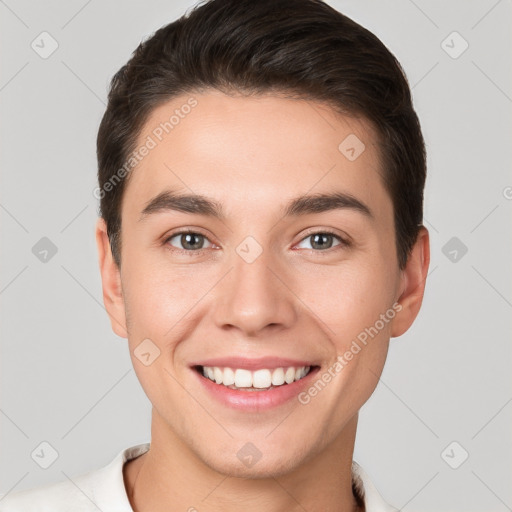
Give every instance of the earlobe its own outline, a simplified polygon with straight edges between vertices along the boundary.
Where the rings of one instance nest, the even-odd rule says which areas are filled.
[[[118,267],[113,258],[110,243],[107,232],[106,224],[104,219],[100,217],[97,221],[95,231],[98,254],[98,261],[102,281],[103,301],[111,322],[112,329],[120,337],[127,338],[126,316],[124,300],[122,292],[120,272]]]
[[[411,326],[418,314],[422,303],[430,260],[429,232],[423,225],[419,232],[415,243],[412,249],[405,268],[402,272],[399,296],[397,302],[403,307],[393,320],[391,331],[391,337],[398,337],[405,333]]]

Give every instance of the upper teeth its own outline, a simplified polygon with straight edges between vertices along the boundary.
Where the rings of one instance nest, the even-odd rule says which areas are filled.
[[[289,384],[302,378],[309,373],[311,366],[302,367],[283,367],[272,369],[260,369],[255,371],[251,371],[246,369],[238,369],[214,367],[203,367],[203,375],[218,384],[222,384],[226,386],[233,385],[240,388],[246,388],[250,387],[259,388],[268,388],[272,385],[277,386],[281,385],[285,383]]]

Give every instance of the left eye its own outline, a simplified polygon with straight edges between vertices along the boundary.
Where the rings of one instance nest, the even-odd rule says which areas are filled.
[[[178,239],[182,247],[177,247],[178,249],[190,251],[199,250],[204,249],[204,241],[208,241],[212,245],[208,240],[207,237],[199,233],[189,232],[184,232],[182,233],[178,233],[168,238],[165,242],[168,242],[175,247],[176,247],[171,241],[176,238]]]
[[[332,233],[326,232],[319,232],[311,234],[304,238],[302,242],[311,239],[311,247],[304,247],[307,249],[316,249],[325,250],[333,247],[333,239],[338,239],[339,243],[335,245],[340,245],[344,242],[340,237]]]

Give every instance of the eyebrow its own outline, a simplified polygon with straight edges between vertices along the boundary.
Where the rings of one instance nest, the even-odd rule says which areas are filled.
[[[142,211],[139,222],[153,214],[169,211],[176,211],[193,214],[203,215],[223,220],[225,217],[221,203],[205,196],[197,194],[184,194],[173,191],[167,190],[150,199]],[[283,217],[293,217],[303,215],[319,213],[340,209],[352,210],[362,214],[369,219],[375,219],[372,211],[366,204],[350,194],[342,192],[335,192],[331,193],[320,193],[300,196],[291,200],[284,208]]]

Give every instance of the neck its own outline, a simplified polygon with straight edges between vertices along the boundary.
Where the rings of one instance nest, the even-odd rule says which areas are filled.
[[[168,512],[181,511],[212,512],[221,510],[225,512],[239,511],[241,507],[246,512],[264,511],[269,512],[295,511],[354,512],[365,509],[359,507],[352,490],[352,473],[351,468],[357,421],[357,415],[350,420],[334,442],[308,458],[290,472],[283,475],[252,479],[235,477],[221,473],[206,464],[170,430],[158,413],[153,408],[151,445],[148,452],[126,463],[123,470],[127,493],[134,512]]]

